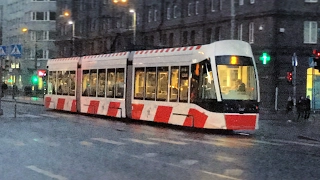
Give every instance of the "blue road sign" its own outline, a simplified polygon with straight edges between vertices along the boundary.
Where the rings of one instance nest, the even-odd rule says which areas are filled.
[[[6,50],[6,46],[0,46],[0,57],[6,56],[7,55]]]
[[[17,58],[21,58],[22,54],[22,45],[20,44],[13,44],[15,45],[11,45],[11,51],[10,55],[16,57]]]

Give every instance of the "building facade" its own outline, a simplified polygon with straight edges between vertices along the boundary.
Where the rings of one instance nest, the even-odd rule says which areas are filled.
[[[285,108],[288,97],[311,96],[313,109],[320,109],[320,83],[318,71],[311,68],[309,63],[313,48],[318,49],[319,33],[318,24],[320,20],[319,0],[296,0],[294,4],[291,0],[176,0],[172,1],[166,0],[94,0],[90,1],[84,0],[75,1],[69,0],[57,1],[57,13],[63,14],[66,10],[71,12],[70,17],[57,19],[57,30],[58,34],[57,43],[58,57],[80,56],[92,54],[99,54],[137,49],[148,49],[166,47],[174,47],[205,44],[220,40],[231,39],[237,39],[249,42],[252,46],[259,74],[261,94],[261,109],[276,110]],[[287,72],[294,72],[293,84],[287,82]],[[293,66],[292,60],[294,53],[297,57],[297,66]],[[68,18],[75,22],[74,27],[67,24]]]
[[[56,48],[54,42],[56,38],[56,0],[11,0],[9,1],[3,1],[3,21],[2,26],[3,30],[2,45],[7,47],[7,55],[4,59],[5,68],[3,74],[3,81],[10,85],[16,85],[19,89],[23,89],[26,86],[35,86],[32,88],[43,89],[42,79],[40,78],[36,79],[37,82],[32,82],[32,77],[36,74],[37,70],[46,69],[46,63],[48,59],[56,57]],[[15,52],[17,56],[12,55],[14,50],[12,45],[22,45],[17,47],[22,47]]]

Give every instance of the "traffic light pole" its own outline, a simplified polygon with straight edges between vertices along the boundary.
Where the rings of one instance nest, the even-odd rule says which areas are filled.
[[[0,115],[3,115],[3,111],[1,107],[1,103],[2,99],[1,101],[2,97],[2,82],[3,84],[2,79],[2,62],[3,58],[1,58],[0,61],[0,76],[1,80],[0,83],[1,81],[0,90]]]
[[[294,109],[295,113],[296,111],[296,83],[297,85],[296,81],[296,77],[297,71],[296,73],[296,68],[298,64],[298,62],[297,58],[296,53],[294,53],[292,58],[293,74],[293,82],[292,80],[293,84],[293,103],[295,108]]]

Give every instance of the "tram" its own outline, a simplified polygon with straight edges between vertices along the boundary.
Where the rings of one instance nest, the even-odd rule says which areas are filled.
[[[251,47],[247,42],[236,40],[224,40],[205,45],[124,52],[78,57],[54,59],[48,60],[47,67],[47,92],[45,96],[44,106],[49,109],[53,109],[81,113],[102,115],[119,118],[128,118],[134,121],[149,121],[196,128],[238,130],[253,130],[258,129],[260,96],[257,70]]]

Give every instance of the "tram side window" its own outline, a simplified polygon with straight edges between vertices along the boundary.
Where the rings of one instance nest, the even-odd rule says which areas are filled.
[[[143,99],[144,95],[145,79],[145,69],[143,68],[136,68],[135,71],[134,89],[134,98],[137,99]]]
[[[115,96],[118,98],[123,98],[124,96],[124,68],[118,68],[120,69],[116,69],[116,81],[115,92]]]
[[[56,71],[49,71],[48,82],[48,94],[56,94],[55,88],[56,86]]]
[[[157,79],[158,77],[157,84],[157,101],[167,101],[168,93],[168,67],[158,67],[157,70]]]
[[[83,70],[83,74],[82,85],[82,96],[88,96],[89,94],[89,85],[90,87],[89,81],[89,77],[90,73],[89,75],[89,70]]]
[[[57,94],[60,95],[68,95],[68,87],[67,85],[68,81],[69,71],[58,71],[57,76],[57,87],[58,85]]]
[[[112,98],[114,98],[115,92],[114,93],[115,79],[116,81],[115,69],[108,69],[107,72],[107,97]]]
[[[98,85],[97,96],[100,97],[105,97],[105,84],[106,82],[105,83],[106,78],[105,80],[106,74],[106,70],[104,69],[99,69],[98,72]]]
[[[155,100],[156,81],[156,67],[150,67],[146,68],[146,80],[145,99],[150,100]]]
[[[169,97],[171,102],[177,102],[178,100],[178,94],[179,90],[178,92],[179,86],[179,67],[177,66],[173,67],[171,67],[171,72],[170,89],[170,95]]]
[[[190,90],[191,90],[190,95],[190,102],[194,102],[198,99],[199,93],[199,89],[200,73],[201,73],[200,66],[201,66],[200,63],[196,63],[198,64],[193,64],[191,67],[192,76]]]
[[[76,76],[75,71],[70,71],[70,74],[68,87],[70,87],[69,90],[69,94],[70,96],[74,96],[75,94],[75,86]]]
[[[209,61],[206,60],[202,62],[201,61],[200,79],[199,94],[199,98],[202,99],[216,99],[216,92],[213,79],[213,75],[211,65]]]
[[[94,97],[96,97],[97,81],[97,69],[94,69],[90,70],[90,79],[89,83],[90,83],[89,87],[90,91],[89,96]]]
[[[188,100],[188,95],[189,79],[189,66],[181,66],[180,75],[180,82],[179,101],[182,102],[187,102]]]

